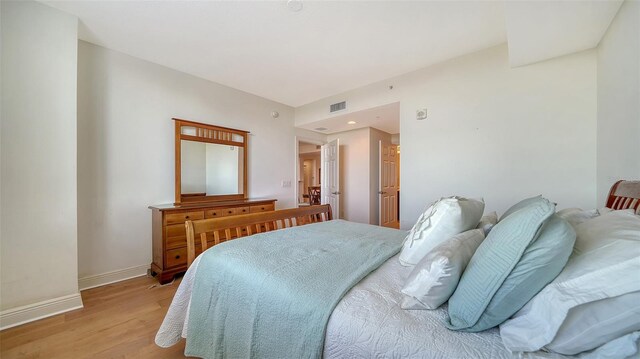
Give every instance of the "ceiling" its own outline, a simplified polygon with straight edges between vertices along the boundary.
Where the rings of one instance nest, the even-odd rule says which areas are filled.
[[[302,12],[290,11],[285,1],[43,1],[48,5],[76,15],[80,18],[79,36],[83,40],[295,107],[338,93],[418,69],[454,57],[506,42],[502,3],[496,2],[312,1],[304,1]]]
[[[505,10],[509,50],[509,58],[511,66],[521,66],[596,47],[618,11],[623,1],[619,0],[601,1],[510,1],[505,3]]]
[[[372,127],[391,134],[396,134],[400,132],[399,124],[400,106],[399,102],[393,103],[368,109],[341,115],[318,121],[301,125],[298,127],[326,134],[330,134],[367,127]],[[348,121],[354,121],[356,124],[349,124]],[[318,130],[318,128],[324,128],[327,130]]]
[[[304,1],[302,11],[292,12],[285,1],[85,1],[42,1],[48,5],[78,16],[80,20],[79,37],[83,40],[295,107],[452,58],[500,44],[508,40],[513,65],[521,65],[595,46],[620,5],[620,1],[525,1],[516,3],[495,1]]]

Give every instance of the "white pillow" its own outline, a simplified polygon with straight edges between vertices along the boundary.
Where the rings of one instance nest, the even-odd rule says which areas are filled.
[[[411,266],[415,265],[430,251],[438,245],[453,236],[476,227],[484,211],[484,200],[469,199],[458,197],[449,197],[443,198],[428,207],[426,211],[420,216],[408,235],[405,240],[399,259],[401,264],[407,266]]]
[[[632,208],[622,209],[615,210],[607,207],[603,207],[598,209],[597,210],[598,214],[600,215],[614,211],[627,211],[627,212],[635,214],[635,209]]]
[[[598,212],[600,215],[613,211],[613,209],[607,207],[603,207],[598,209]]]
[[[401,291],[405,296],[401,305],[401,309],[435,309],[447,301],[454,292],[461,276],[469,261],[484,238],[483,230],[479,229],[474,229],[459,234],[440,244],[426,255],[415,267],[407,279]]]
[[[640,271],[640,217],[626,211],[612,211],[582,223],[577,228],[577,238],[573,253],[566,266],[556,279],[548,285],[509,320],[500,326],[500,333],[505,347],[512,351],[536,351],[551,343],[556,336],[573,336],[573,330],[583,330],[577,325],[564,325],[571,309],[582,304],[605,300],[640,290],[640,281],[637,276]],[[580,340],[594,343],[591,349],[597,346],[608,333],[604,331],[618,330],[615,322],[608,327],[584,337]],[[608,312],[600,315],[612,317],[626,309],[606,304],[602,309]],[[573,318],[572,323],[583,324],[581,320]],[[563,333],[558,333],[562,326]]]
[[[589,210],[583,210],[579,208],[567,208],[557,212],[557,215],[564,219],[575,229],[576,229],[578,225],[586,221],[594,218],[600,215],[597,209]]]
[[[640,332],[637,331],[613,340],[590,352],[581,354],[578,358],[582,359],[610,359],[633,358],[637,358],[640,337]]]
[[[492,228],[496,225],[498,221],[498,217],[496,212],[494,211],[484,216],[483,216],[478,224],[476,228],[478,229],[482,229],[484,232],[484,236],[486,237]]]
[[[553,341],[545,346],[548,350],[567,355],[574,355],[597,347],[628,333],[640,330],[640,292],[631,292],[617,297],[604,299],[580,305],[571,309],[558,331]]]

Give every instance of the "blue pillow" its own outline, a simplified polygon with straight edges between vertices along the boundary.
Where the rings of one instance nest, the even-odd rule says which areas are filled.
[[[524,299],[523,305],[542,288],[519,288],[520,285],[528,287],[530,282],[544,282],[547,277],[544,267],[540,272],[543,279],[534,281],[538,272],[535,261],[526,261],[520,269],[514,271],[526,252],[531,253],[524,258],[540,259],[533,245],[528,252],[529,245],[538,239],[545,222],[555,213],[555,206],[545,198],[537,197],[524,207],[512,213],[493,227],[487,238],[479,247],[470,261],[454,293],[450,299],[448,308],[450,320],[447,324],[448,329],[470,331],[480,331],[485,329],[495,321],[494,317],[500,318],[506,315],[505,320],[517,311],[521,306],[512,311]],[[495,307],[495,303],[512,302],[514,305],[509,305],[501,312],[502,308]],[[521,298],[510,298],[508,290],[516,287],[520,290],[513,293]],[[554,236],[557,224],[554,224],[549,236]],[[501,291],[499,290],[506,281],[507,287]],[[492,305],[491,303],[496,294],[500,294]],[[487,308],[492,310],[482,318]],[[546,238],[541,244],[547,244]],[[508,278],[513,271],[514,276]],[[534,274],[521,275],[530,272]],[[557,273],[549,281],[553,279]]]
[[[520,260],[500,287],[475,325],[465,331],[480,331],[494,327],[504,322],[517,312],[549,283],[555,279],[564,268],[572,252],[576,238],[576,234],[572,226],[565,220],[554,214],[544,225],[538,237],[528,246]]]
[[[516,211],[521,209],[533,203],[535,203],[541,199],[543,199],[542,198],[541,194],[537,196],[533,197],[522,200],[512,206],[500,217],[500,221],[504,220],[505,218]]]

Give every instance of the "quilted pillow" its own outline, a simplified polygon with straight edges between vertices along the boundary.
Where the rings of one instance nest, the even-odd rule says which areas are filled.
[[[459,197],[443,198],[431,205],[427,209],[418,219],[416,223],[407,236],[399,258],[400,263],[405,266],[412,266],[417,264],[424,256],[438,245],[453,236],[476,227],[484,211],[484,204],[483,200],[468,199]]]
[[[500,324],[514,314],[547,284],[559,274],[571,253],[575,239],[575,232],[567,222],[557,216],[552,216],[556,206],[540,196],[537,200],[511,214],[495,226],[473,256],[456,290],[450,299],[448,308],[450,320],[447,325],[450,329],[474,332],[485,330]]]
[[[531,204],[538,202],[543,197],[540,195],[537,196],[525,199],[517,203],[512,206],[500,217],[500,221],[504,220],[507,217],[511,214],[521,209],[526,207]]]

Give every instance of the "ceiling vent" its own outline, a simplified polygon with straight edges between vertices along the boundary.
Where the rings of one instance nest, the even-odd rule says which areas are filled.
[[[344,102],[341,102],[333,104],[330,105],[330,113],[336,112],[339,111],[346,109],[346,101],[342,101]]]

